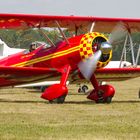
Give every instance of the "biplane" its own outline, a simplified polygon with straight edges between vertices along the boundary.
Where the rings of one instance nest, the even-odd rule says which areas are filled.
[[[46,37],[46,41],[50,44],[48,48],[45,44],[39,44],[35,50],[31,51],[23,51],[9,56],[1,60],[0,61],[0,86],[13,86],[21,84],[39,81],[46,81],[54,79],[60,81],[60,83],[54,84],[47,88],[45,90],[42,94],[41,97],[51,102],[64,103],[66,97],[68,93],[68,88],[66,82],[70,80],[70,83],[78,83],[83,82],[87,79],[93,86],[93,90],[89,94],[87,98],[92,100],[98,103],[110,103],[115,93],[115,90],[112,85],[103,85],[99,83],[99,81],[122,80],[126,80],[131,78],[135,78],[140,76],[140,68],[113,68],[109,69],[104,67],[110,62],[112,57],[113,45],[120,37],[129,35],[133,32],[140,31],[140,19],[107,18],[91,17],[67,16],[60,16],[38,15],[16,14],[0,14],[0,29],[20,29],[25,30],[30,28],[37,29]],[[57,28],[60,32],[62,40],[56,43],[55,43],[44,33],[42,28],[46,27],[53,28]],[[75,32],[69,39],[64,33],[64,29]],[[122,28],[120,32],[113,30],[117,27]],[[85,33],[80,34],[80,30],[84,31]],[[103,33],[110,34],[108,38],[107,36]]]

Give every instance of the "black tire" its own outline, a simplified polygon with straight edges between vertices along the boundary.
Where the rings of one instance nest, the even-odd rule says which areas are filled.
[[[63,104],[65,100],[66,96],[67,95],[63,95],[53,100],[50,100],[49,103],[50,103],[53,104],[51,103]]]
[[[47,87],[48,86],[41,86],[40,88],[42,93],[43,92],[44,92]]]
[[[80,87],[78,90],[78,93],[81,93],[82,91]]]
[[[110,104],[112,100],[112,97],[107,97],[106,102],[106,103]]]
[[[101,104],[105,103],[105,102],[103,98],[99,98],[96,102],[96,103]]]
[[[85,94],[88,89],[88,86],[87,85],[83,85],[82,88],[82,90]]]
[[[97,94],[98,96],[98,101],[97,99],[96,103],[105,103],[105,101],[103,97],[104,92],[101,90],[99,90]]]

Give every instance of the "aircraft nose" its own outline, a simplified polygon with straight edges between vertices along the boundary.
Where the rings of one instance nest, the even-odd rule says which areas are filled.
[[[112,49],[112,45],[110,43],[106,42],[102,42],[100,47],[100,51],[101,50],[103,54],[109,54],[110,53]]]

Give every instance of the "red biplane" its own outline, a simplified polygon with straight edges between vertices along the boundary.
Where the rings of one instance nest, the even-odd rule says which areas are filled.
[[[52,85],[48,88],[42,93],[41,97],[51,102],[55,100],[58,103],[63,103],[68,92],[68,89],[66,84],[67,80],[74,83],[78,82],[82,82],[86,80],[90,81],[94,88],[90,93],[87,98],[93,100],[97,103],[110,103],[115,93],[115,89],[110,85],[100,85],[98,80],[106,80],[104,81],[113,80],[126,80],[131,78],[140,77],[140,68],[114,68],[109,69],[104,67],[108,64],[112,57],[112,48],[114,40],[113,34],[109,39],[102,33],[111,33],[118,23],[123,23],[123,28],[125,28],[129,33],[137,31],[140,31],[140,19],[131,19],[109,18],[86,17],[68,16],[59,16],[37,15],[11,14],[0,14],[0,29],[18,29],[37,28],[44,34],[41,29],[44,27],[54,28],[58,28],[63,38],[63,40],[57,43],[52,42],[46,34],[45,36],[47,40],[51,47],[46,47],[45,44],[41,44],[34,50],[29,52],[25,51],[12,55],[0,60],[0,86],[12,86],[20,84],[38,81],[46,81],[59,78],[60,82],[61,83]],[[75,35],[70,38],[67,38],[62,29],[66,29],[70,31],[75,31]],[[79,30],[85,31],[85,34],[79,34]],[[122,34],[120,32],[118,36],[119,38]]]

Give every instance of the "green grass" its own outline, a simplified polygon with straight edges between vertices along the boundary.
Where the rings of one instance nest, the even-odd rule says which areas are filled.
[[[77,90],[78,86],[74,85],[69,85],[69,95],[67,96],[65,104],[50,104],[46,101],[40,98],[40,92],[32,89],[1,89],[0,94],[0,140],[38,140],[90,140],[101,140],[99,139],[108,140],[125,140],[123,139],[131,140],[135,140],[140,139],[140,100],[138,97],[138,92],[139,88],[140,78],[135,79],[124,82],[111,82],[116,88],[116,94],[111,104],[96,104],[90,100],[86,99],[86,95],[81,94],[77,94]]]

